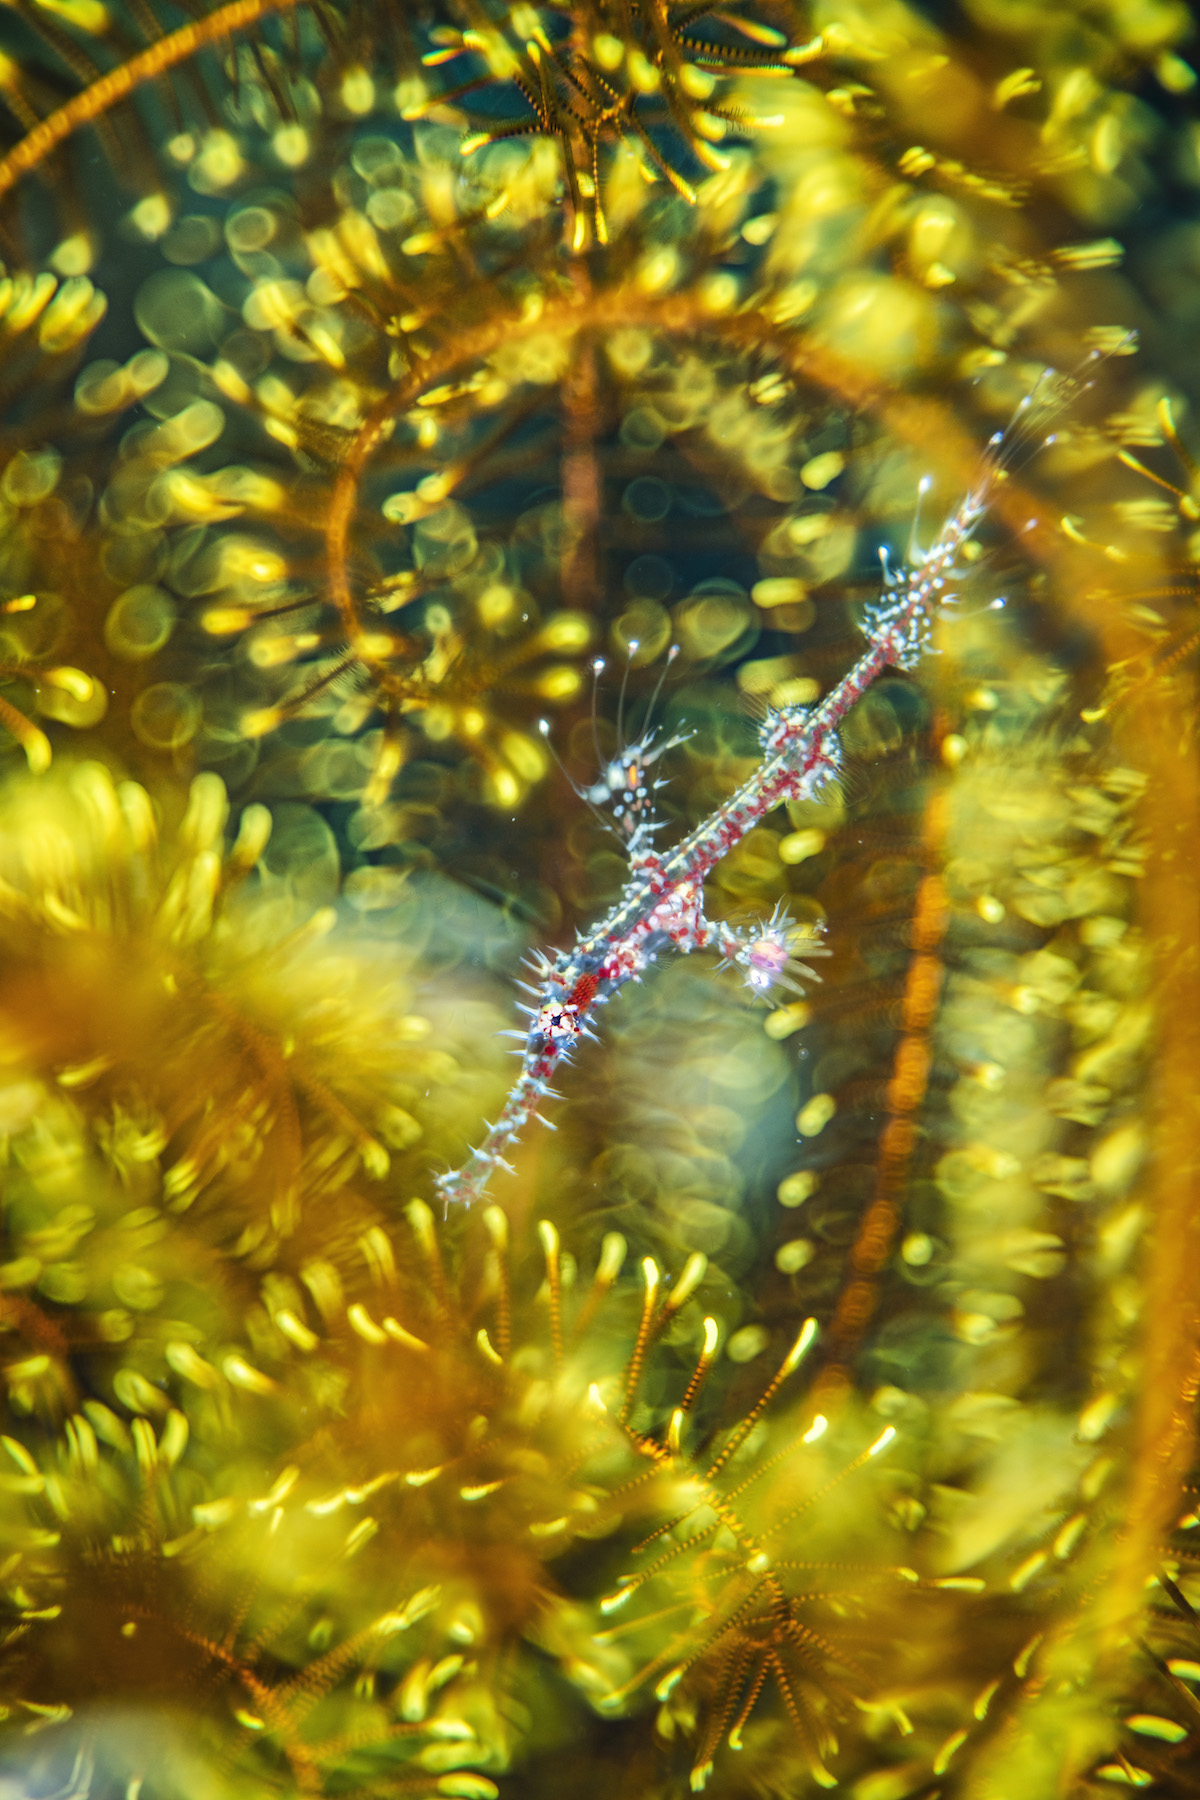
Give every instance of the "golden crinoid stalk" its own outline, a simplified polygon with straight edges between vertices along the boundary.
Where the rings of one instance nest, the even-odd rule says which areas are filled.
[[[1040,1642],[1018,1656],[984,1712],[993,1720],[961,1754],[970,1761],[971,1791],[987,1796],[1062,1779],[1046,1747],[1067,1743],[1091,1793],[1115,1785],[1183,1794],[1195,1783],[1196,1677],[1194,1325],[1188,1220],[1194,1212],[1191,1164],[1180,1152],[1193,1133],[1195,887],[1177,861],[1196,819],[1193,470],[1172,402],[1156,379],[1104,426],[1132,480],[1111,465],[1105,486],[1063,516],[1062,531],[1081,554],[1080,604],[1100,625],[1105,652],[1076,702],[1089,739],[1108,731],[1126,763],[1042,790],[1042,829],[1017,853],[1027,890],[1007,903],[1055,929],[1032,971],[1041,1014],[1070,1021],[1075,1051],[1045,1096],[1075,1138],[1033,1166],[1043,1191],[1083,1205],[1094,1218],[1089,1259],[1100,1285],[1089,1318],[1090,1396],[1073,1434],[1078,1484],[1059,1462],[1060,1499],[1008,1581],[1042,1610]],[[1099,915],[1069,925],[1071,906],[1089,890],[1104,901]],[[967,1219],[973,1178],[961,1162],[949,1171]],[[1053,812],[1086,836],[1054,848]],[[976,995],[959,1009],[960,1026],[986,1023]],[[1094,458],[1097,445],[1080,441],[1066,454]],[[995,1468],[1020,1453],[1014,1433]],[[966,1417],[971,1436],[991,1427]]]

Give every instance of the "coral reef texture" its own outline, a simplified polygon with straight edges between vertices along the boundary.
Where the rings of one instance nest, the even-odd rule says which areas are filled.
[[[789,1800],[1098,1800],[1123,1788],[1200,1796],[1200,375],[1200,35],[1184,0],[10,0],[0,11],[0,1798],[10,1800]]]

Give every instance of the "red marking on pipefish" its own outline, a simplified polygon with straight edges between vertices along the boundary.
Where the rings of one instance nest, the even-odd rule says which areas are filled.
[[[599,979],[596,973],[590,972],[580,976],[568,997],[566,1004],[581,1011],[587,1008],[595,998],[599,985]]]

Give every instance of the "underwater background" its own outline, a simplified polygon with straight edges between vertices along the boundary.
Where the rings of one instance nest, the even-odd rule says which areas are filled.
[[[435,1800],[785,1800],[835,1788],[858,1800],[1200,1793],[1200,1568],[1193,1544],[1200,1366],[1200,775],[1196,739],[1200,608],[1200,153],[1195,18],[1178,0],[715,0],[231,0],[8,0],[0,26],[0,1794],[50,1800]],[[1003,463],[926,655],[875,680],[843,724],[841,777],[747,830],[707,883],[708,917],[747,932],[780,915],[829,952],[771,1008],[713,956],[668,956],[611,1002],[478,1205],[445,1205],[441,1188],[504,1106],[523,957],[569,946],[629,882],[629,769],[667,847],[710,816],[760,764],[762,720],[825,695],[860,655],[882,572],[917,560],[973,487],[1000,431]],[[1052,421],[1034,440],[1012,425],[1032,396]]]

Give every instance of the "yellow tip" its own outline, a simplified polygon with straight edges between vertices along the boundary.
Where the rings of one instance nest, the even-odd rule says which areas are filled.
[[[499,1250],[506,1250],[508,1242],[508,1218],[502,1208],[496,1205],[491,1205],[486,1208],[483,1216],[485,1226],[494,1246]]]
[[[786,1358],[781,1371],[782,1375],[790,1374],[799,1364],[817,1337],[818,1329],[816,1320],[810,1317],[804,1323],[791,1350]]]
[[[614,1231],[606,1234],[603,1240],[596,1278],[603,1283],[608,1284],[615,1280],[623,1264],[627,1249],[627,1244],[623,1234]]]
[[[667,1672],[660,1680],[654,1690],[655,1698],[661,1702],[666,1700],[682,1678],[686,1671],[684,1666],[680,1665]]]
[[[247,714],[243,717],[242,728],[245,735],[252,738],[266,735],[277,727],[283,716],[278,708],[263,708]]]
[[[82,671],[71,667],[58,667],[46,670],[45,679],[55,686],[69,694],[80,703],[84,703],[90,699],[95,685],[92,678]]]
[[[693,1294],[707,1271],[707,1258],[702,1252],[695,1252],[689,1258],[669,1297],[668,1304],[673,1311],[678,1310]]]
[[[21,740],[30,772],[34,774],[44,773],[50,766],[52,759],[51,745],[46,735],[38,728],[29,725]]]

